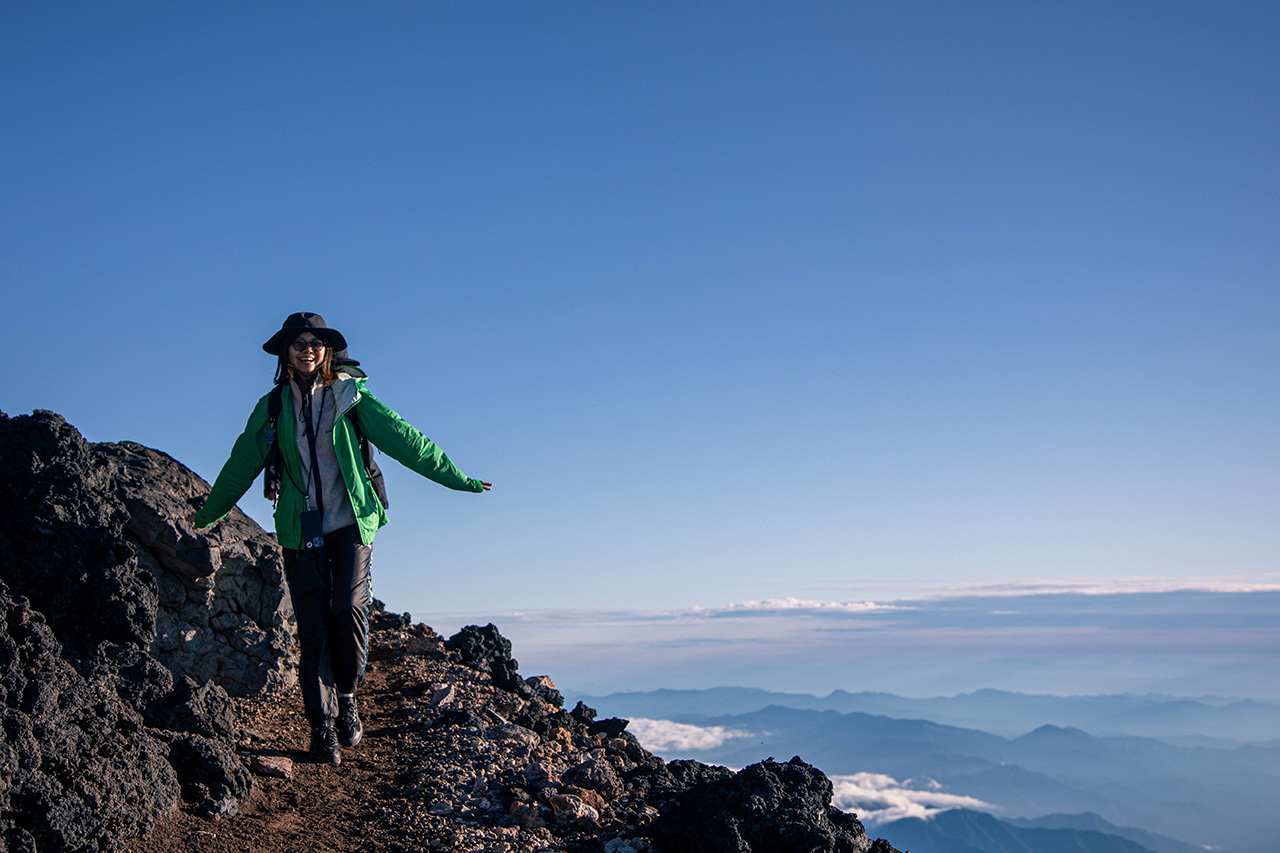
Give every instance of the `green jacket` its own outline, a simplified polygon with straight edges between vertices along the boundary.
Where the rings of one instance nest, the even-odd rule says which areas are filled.
[[[334,429],[335,452],[364,545],[372,544],[376,531],[389,520],[376,495],[363,464],[359,444],[346,413],[352,411],[364,436],[378,449],[410,469],[446,487],[460,491],[483,492],[480,480],[466,478],[439,447],[365,389],[365,377],[341,373],[331,386],[337,407]],[[268,417],[268,393],[259,400],[195,520],[195,527],[204,527],[224,517],[251,486],[264,467],[269,449],[265,434]],[[274,516],[278,543],[289,550],[301,548],[300,514],[305,508],[305,495],[298,485],[304,482],[292,405],[291,384],[285,384],[277,431],[283,474]]]

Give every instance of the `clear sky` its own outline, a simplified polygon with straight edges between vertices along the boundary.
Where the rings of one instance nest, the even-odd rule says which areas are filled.
[[[61,412],[91,440],[134,440],[166,450],[212,481],[274,367],[259,347],[290,311],[317,311],[346,335],[376,394],[443,446],[467,474],[496,482],[487,495],[450,493],[387,463],[392,519],[374,550],[375,592],[397,610],[494,615],[519,610],[719,607],[772,597],[839,601],[924,594],[943,586],[1140,580],[1280,585],[1277,355],[1280,345],[1280,4],[1268,2],[1072,2],[804,3],[6,3],[0,6],[0,302],[10,366],[0,387],[0,410]],[[254,488],[240,505],[270,528],[270,510]]]

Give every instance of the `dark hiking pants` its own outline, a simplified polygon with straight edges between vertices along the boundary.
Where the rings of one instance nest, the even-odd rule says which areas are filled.
[[[370,547],[362,544],[357,526],[353,525],[325,534],[325,547],[315,550],[283,550],[285,569],[296,618],[301,656],[300,684],[306,716],[312,727],[338,715],[337,693],[354,693],[366,665],[370,587]]]

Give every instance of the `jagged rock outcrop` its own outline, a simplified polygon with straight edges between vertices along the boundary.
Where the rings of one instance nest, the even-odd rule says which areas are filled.
[[[869,853],[873,844],[856,818],[832,806],[833,785],[822,772],[796,757],[782,765],[770,759],[747,767],[740,772],[702,781],[685,790],[655,824],[654,835],[665,853],[701,853],[708,850],[742,853],[765,851],[772,853],[808,853],[812,851],[832,851],[836,853]]]
[[[126,513],[115,493],[114,475],[96,457],[91,446],[59,415],[38,411],[30,417],[0,418],[0,575],[14,593],[29,598],[34,609],[44,614],[63,646],[74,655],[91,655],[101,644],[147,646],[153,641],[160,594],[155,576],[139,563],[137,552],[125,538]]]
[[[467,626],[444,642],[446,648],[459,654],[461,660],[469,665],[490,675],[495,686],[526,696],[532,695],[529,688],[517,675],[518,662],[512,658],[512,646],[509,640],[502,636],[494,624],[490,623],[483,627],[473,625]]]
[[[0,844],[12,853],[42,851],[94,851],[111,849],[115,840],[144,831],[168,812],[179,796],[178,780],[169,762],[167,745],[147,734],[143,717],[119,697],[116,682],[102,674],[86,679],[63,657],[63,649],[42,614],[32,609],[26,597],[14,596],[0,580],[0,722],[4,735],[0,748]]]
[[[227,690],[243,696],[287,685],[291,674],[289,608],[284,597],[279,554],[270,537],[240,514],[208,536],[195,533],[182,521],[209,487],[168,456],[136,445],[91,445],[58,414],[38,411],[29,416],[0,416],[0,604],[5,620],[0,643],[0,721],[6,735],[0,749],[0,833],[10,851],[110,851],[169,811],[183,794],[207,814],[229,814],[253,784],[234,750],[235,715]]]
[[[138,561],[157,578],[158,606],[155,623],[155,655],[172,670],[202,681],[214,680],[235,697],[281,689],[297,677],[290,653],[292,610],[287,594],[281,552],[273,537],[236,508],[223,521],[197,532],[184,519],[201,505],[210,488],[203,479],[163,452],[130,442],[90,445],[95,457],[114,477],[115,492],[124,506],[127,537],[137,547]]]

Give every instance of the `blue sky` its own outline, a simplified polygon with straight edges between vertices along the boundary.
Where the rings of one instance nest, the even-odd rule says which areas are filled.
[[[0,391],[0,410],[58,410],[93,440],[136,440],[166,450],[212,480],[273,369],[259,346],[291,311],[318,311],[345,334],[372,377],[369,388],[441,444],[468,474],[495,481],[491,495],[451,494],[388,464],[393,520],[375,550],[376,592],[398,610],[483,617],[536,609],[682,609],[778,598],[861,600],[988,584],[1156,581],[1280,585],[1277,356],[1280,307],[1280,7],[1270,3],[820,3],[760,3],[6,4],[0,11],[0,283],[11,368]],[[270,527],[269,506],[252,492],[240,506]]]

